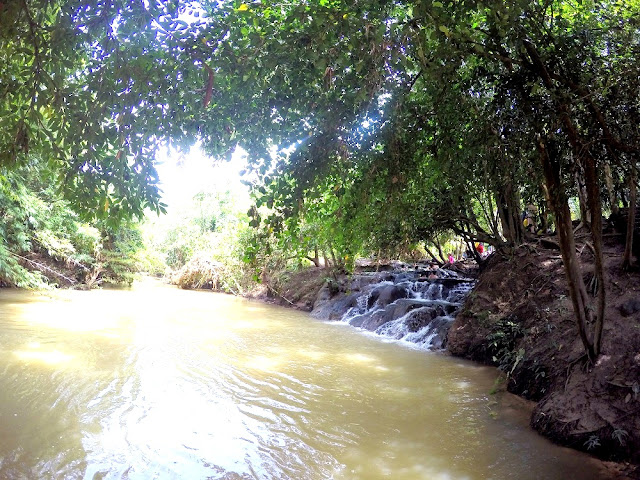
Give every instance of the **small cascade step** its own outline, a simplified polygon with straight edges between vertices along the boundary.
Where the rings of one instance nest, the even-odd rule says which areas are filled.
[[[351,307],[342,315],[342,320],[353,326],[370,331],[382,336],[415,344],[421,348],[432,350],[443,348],[446,344],[447,331],[474,283],[473,279],[464,278],[451,271],[440,269],[436,272],[430,272],[432,278],[426,278],[423,271],[406,271],[385,275],[384,280],[368,285],[356,298],[352,299]]]

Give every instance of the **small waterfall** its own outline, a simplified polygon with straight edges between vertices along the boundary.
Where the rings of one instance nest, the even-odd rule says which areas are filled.
[[[355,327],[366,329],[379,335],[415,344],[422,348],[432,350],[445,348],[448,329],[466,296],[473,287],[474,283],[472,279],[464,278],[449,270],[439,269],[435,270],[421,270],[386,273],[382,276],[369,277],[369,281],[364,281],[364,286],[360,288],[342,303],[347,308],[339,319]]]

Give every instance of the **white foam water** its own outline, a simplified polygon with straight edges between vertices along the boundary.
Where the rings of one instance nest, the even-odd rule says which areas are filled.
[[[354,306],[348,309],[341,318],[342,322],[371,331],[378,335],[398,341],[407,342],[423,349],[431,350],[444,348],[446,341],[446,334],[457,313],[474,284],[472,279],[460,277],[454,272],[440,269],[425,276],[423,272],[417,271],[401,272],[388,274],[382,281],[368,285],[354,301]]]

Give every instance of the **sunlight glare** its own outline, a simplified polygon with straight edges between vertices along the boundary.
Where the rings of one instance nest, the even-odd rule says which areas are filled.
[[[213,159],[205,154],[199,145],[195,145],[182,159],[177,152],[165,148],[161,149],[156,157],[156,161],[163,201],[172,208],[189,204],[197,193],[205,191],[229,191],[239,198],[248,200],[248,188],[242,184],[240,172],[246,167],[246,152],[239,147],[235,150],[230,161],[218,160]]]
[[[13,352],[20,360],[27,361],[34,361],[50,365],[57,365],[71,361],[74,357],[71,355],[66,354],[57,350],[49,351],[30,351],[18,350]]]
[[[281,365],[282,361],[279,359],[273,357],[269,357],[260,355],[249,358],[245,365],[252,369],[266,371],[272,371],[277,369],[277,367]]]
[[[357,353],[351,353],[343,355],[348,362],[362,364],[368,364],[377,361],[376,358],[365,354]]]

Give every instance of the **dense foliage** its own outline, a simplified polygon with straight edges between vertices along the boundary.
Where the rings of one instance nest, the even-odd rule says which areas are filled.
[[[448,228],[468,240],[482,240],[505,248],[526,239],[521,218],[524,204],[538,206],[536,224],[553,212],[581,339],[590,360],[599,355],[605,303],[601,221],[603,208],[616,212],[624,196],[635,209],[635,187],[639,145],[635,126],[638,121],[639,2],[536,2],[513,0],[506,2],[447,2],[415,1],[407,5],[372,1],[347,4],[342,2],[242,4],[235,15],[220,16],[214,7],[209,14],[224,25],[225,36],[212,48],[210,59],[222,75],[242,79],[243,88],[223,88],[213,96],[216,115],[230,105],[248,104],[232,127],[230,141],[238,134],[257,165],[269,163],[264,151],[270,143],[294,148],[263,168],[257,203],[277,206],[266,224],[282,236],[298,237],[298,227],[313,219],[317,200],[330,211],[328,227],[339,221],[339,232],[351,231],[355,225],[359,234],[340,245],[345,253],[365,236],[379,246],[430,238]],[[592,302],[586,291],[575,250],[568,198],[574,195],[581,200],[582,220],[590,227],[595,257],[597,300]],[[242,61],[228,65],[229,50],[242,54]],[[218,144],[204,143],[215,153]]]
[[[139,266],[138,253],[143,246],[140,233],[135,224],[123,223],[115,232],[104,222],[84,223],[56,190],[47,183],[47,170],[36,161],[26,166],[0,174],[0,230],[3,241],[0,245],[0,284],[24,287],[46,287],[52,285],[77,286],[91,286],[105,283],[130,285]]]

